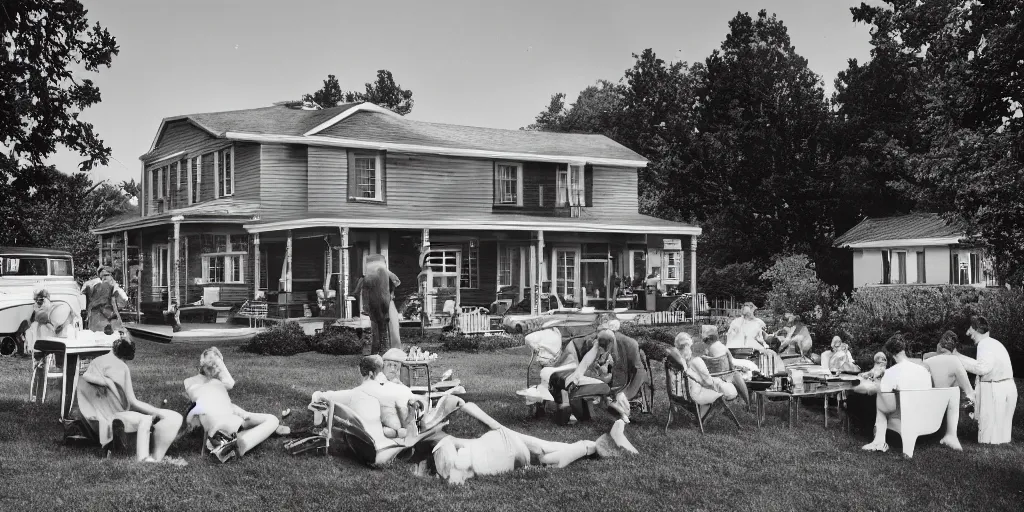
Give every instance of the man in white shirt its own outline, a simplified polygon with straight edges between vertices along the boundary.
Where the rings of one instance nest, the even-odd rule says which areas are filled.
[[[979,424],[979,443],[994,444],[1009,443],[1011,439],[1012,419],[1018,397],[1018,393],[1008,352],[1001,342],[989,336],[989,327],[986,317],[976,316],[971,318],[971,325],[967,332],[968,336],[977,343],[977,360],[957,353],[966,370],[977,375],[975,415]]]
[[[879,391],[876,398],[876,417],[874,438],[872,442],[862,447],[865,450],[886,452],[889,448],[885,440],[889,417],[898,417],[899,411],[895,391],[932,389],[931,375],[925,366],[909,360],[905,352],[906,342],[901,334],[895,334],[885,343],[884,351],[893,356],[895,364],[886,370],[879,385]],[[959,443],[956,439],[954,430],[952,439],[944,438],[941,442],[955,449],[959,449]]]

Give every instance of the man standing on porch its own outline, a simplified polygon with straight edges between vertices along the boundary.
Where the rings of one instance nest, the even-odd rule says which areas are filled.
[[[1011,362],[1007,351],[1003,344],[990,336],[987,319],[982,316],[973,316],[967,335],[977,343],[977,360],[957,353],[966,370],[977,375],[979,381],[976,386],[976,410],[975,414],[979,424],[979,443],[992,444],[1002,444],[1011,442],[1012,420],[1018,397],[1018,391],[1015,384]]]

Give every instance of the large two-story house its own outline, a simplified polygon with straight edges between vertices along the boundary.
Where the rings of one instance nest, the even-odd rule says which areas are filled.
[[[695,289],[693,270],[699,227],[638,214],[638,170],[648,163],[643,157],[604,136],[482,128],[414,121],[368,102],[315,110],[281,104],[263,108],[172,117],[162,120],[149,152],[141,156],[141,212],[106,221],[93,231],[100,237],[102,261],[122,266],[124,279],[137,284],[140,300],[187,304],[206,296],[233,303],[263,296],[283,314],[301,314],[302,304],[316,301],[316,290],[334,290],[339,297],[350,296],[368,254],[382,254],[401,281],[395,300],[420,292],[428,298],[428,309],[446,295],[462,305],[490,306],[500,289],[514,301],[554,292],[570,303],[583,304],[612,294],[611,275],[630,278],[659,274],[662,286],[683,285]],[[338,301],[337,316],[355,315],[351,301]]]

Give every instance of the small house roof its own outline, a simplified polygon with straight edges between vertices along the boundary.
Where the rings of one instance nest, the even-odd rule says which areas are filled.
[[[946,245],[958,243],[960,239],[966,236],[966,229],[959,225],[949,223],[937,213],[915,213],[906,215],[880,218],[867,218],[837,238],[834,243],[834,247],[855,248],[878,247],[893,245]]]

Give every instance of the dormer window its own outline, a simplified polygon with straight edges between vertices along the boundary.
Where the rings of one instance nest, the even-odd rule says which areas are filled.
[[[504,162],[500,162],[495,165],[494,178],[494,204],[499,205],[518,206],[522,206],[522,192],[523,188],[522,169],[522,164]]]

